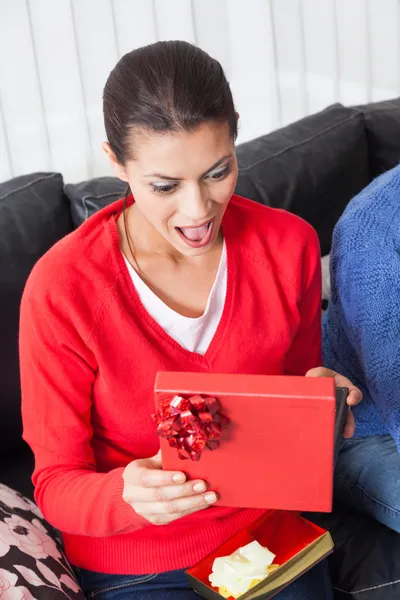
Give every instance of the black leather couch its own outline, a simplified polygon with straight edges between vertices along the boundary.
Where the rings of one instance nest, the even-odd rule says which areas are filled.
[[[400,156],[400,99],[357,108],[348,108],[338,105],[271,134],[237,147],[240,170],[237,192],[259,202],[286,209],[302,216],[315,227],[319,235],[323,255],[329,253],[333,227],[350,199],[377,175],[398,163]],[[33,466],[31,453],[21,438],[20,402],[18,358],[18,317],[21,295],[28,274],[39,257],[56,242],[99,208],[120,197],[124,188],[122,183],[112,178],[102,178],[77,185],[64,185],[62,175],[55,173],[34,173],[0,184],[0,418],[1,425],[0,448],[0,482],[32,496],[30,477]],[[353,510],[337,505],[332,515],[312,515],[314,520],[330,529],[336,542],[336,551],[330,560],[336,600],[392,600],[400,598],[400,536]]]

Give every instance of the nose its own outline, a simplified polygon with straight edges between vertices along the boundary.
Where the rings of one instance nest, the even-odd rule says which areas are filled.
[[[209,217],[209,203],[206,190],[199,184],[193,184],[192,186],[188,187],[183,195],[182,203],[180,212],[192,223],[200,223]]]

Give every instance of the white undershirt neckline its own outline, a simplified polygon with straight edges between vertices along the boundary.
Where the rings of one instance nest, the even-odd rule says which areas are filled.
[[[166,333],[184,348],[189,351],[204,355],[208,348],[214,336],[223,313],[227,288],[227,257],[226,246],[224,241],[219,265],[215,280],[210,292],[204,314],[197,318],[192,318],[181,315],[168,306],[146,285],[124,255],[123,256],[134,286],[142,304],[155,321],[163,328]]]

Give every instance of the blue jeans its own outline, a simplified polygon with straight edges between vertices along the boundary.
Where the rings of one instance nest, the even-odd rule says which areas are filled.
[[[341,448],[336,465],[335,478],[335,497],[342,502],[370,515],[380,522],[397,532],[400,532],[400,455],[393,439],[390,435],[345,440]]]
[[[124,575],[111,575],[97,573],[80,569],[76,569],[77,576],[87,600],[200,600],[201,597],[190,588],[184,570],[165,572],[167,573],[134,576]],[[299,579],[275,596],[276,600],[333,600],[333,596],[326,562],[322,562],[306,573]]]

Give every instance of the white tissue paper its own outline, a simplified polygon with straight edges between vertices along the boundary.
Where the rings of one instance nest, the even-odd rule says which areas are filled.
[[[217,558],[213,562],[212,573],[209,577],[211,585],[218,588],[223,587],[230,591],[233,596],[237,596],[246,592],[250,589],[251,585],[254,580],[261,580],[268,576],[268,568],[274,561],[275,555],[266,548],[262,547],[256,540],[241,548],[229,556]]]

